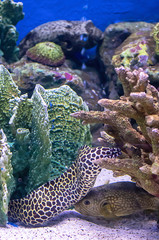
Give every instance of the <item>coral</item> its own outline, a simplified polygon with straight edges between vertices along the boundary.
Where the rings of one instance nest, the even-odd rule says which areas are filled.
[[[30,31],[26,36],[20,43],[19,45],[20,51],[20,56],[23,56],[29,48],[33,47],[35,44],[46,41],[53,42],[61,46],[63,51],[65,55],[71,55],[76,52],[81,50],[83,47],[86,48],[91,48],[101,42],[103,38],[103,34],[101,30],[95,27],[92,21],[91,20],[85,21],[72,21],[60,20],[58,21],[54,21],[43,24]]]
[[[154,42],[151,36],[150,35],[150,31],[143,31],[145,32],[139,31],[141,32],[136,32],[132,34],[115,50],[115,54],[112,58],[112,64],[116,67],[120,67],[118,66],[123,65],[125,67],[135,67],[137,68],[142,67],[144,68],[148,66],[153,64],[155,62],[154,55]]]
[[[49,129],[43,137],[46,144],[47,138],[48,136],[50,140],[52,146],[51,169],[51,178],[59,176],[66,168],[70,166],[75,158],[77,149],[84,144],[91,144],[91,137],[90,133],[89,126],[82,126],[81,121],[70,117],[70,113],[72,113],[78,109],[88,111],[88,108],[81,98],[68,86],[65,85],[58,88],[46,90],[41,86],[37,85],[34,91],[32,99],[33,101],[33,114],[35,121],[41,122],[42,125]],[[35,135],[38,128],[41,132],[41,128],[39,127],[39,123],[35,124],[36,131],[34,129]],[[40,150],[43,144],[39,143],[39,148],[36,147],[40,159],[42,154],[39,154],[38,149]],[[40,114],[44,114],[47,119],[42,121],[40,116]],[[40,106],[41,103],[41,107],[43,106],[44,110],[39,112]],[[46,146],[49,151],[48,144],[48,143]],[[46,153],[44,152],[44,158]],[[48,114],[48,117],[45,115]],[[36,162],[35,157],[34,160]],[[37,119],[38,117],[39,121]]]
[[[28,98],[27,94],[21,95],[10,74],[6,68],[2,65],[0,65],[0,127],[3,128],[6,134],[12,155],[12,159],[13,173],[16,185],[16,187],[12,197],[18,198],[24,196],[32,190],[49,180],[51,175],[52,178],[58,176],[70,166],[76,157],[76,151],[82,145],[91,143],[91,136],[89,126],[82,126],[81,121],[70,117],[70,113],[81,110],[88,110],[87,106],[83,101],[69,86],[65,85],[58,88],[46,90],[40,85],[37,85],[31,99]],[[69,73],[64,71],[63,74],[64,75]],[[66,75],[66,77],[71,77]]]
[[[26,55],[32,60],[36,61],[45,65],[56,66],[62,65],[64,62],[65,58],[62,50],[60,46],[52,42],[42,42],[35,45],[35,46],[27,50]]]
[[[158,56],[159,54],[159,23],[157,23],[154,27],[152,31],[152,35],[155,41],[156,45],[155,51]]]
[[[8,204],[10,199],[10,194],[12,193],[14,185],[14,181],[12,173],[13,171],[11,163],[11,157],[12,155],[10,151],[6,136],[1,128],[0,133],[0,223],[1,225],[5,225],[7,221]]]
[[[3,129],[6,134],[9,133],[9,120],[13,113],[13,108],[16,106],[17,102],[18,97],[19,99],[20,93],[20,92],[12,79],[11,75],[10,74],[6,68],[2,65],[0,65],[0,127],[3,128]]]
[[[0,56],[3,56],[8,63],[18,60],[19,50],[20,49],[16,46],[16,42],[18,38],[18,34],[15,26],[18,22],[19,21],[23,19],[24,15],[22,11],[23,9],[23,5],[21,2],[15,3],[14,1],[10,0],[3,0],[5,1],[0,1]]]
[[[79,120],[76,120],[69,116],[69,114],[77,110],[88,110],[87,106],[83,102],[82,98],[77,95],[70,87],[65,85],[58,88],[46,90],[40,85],[36,85],[32,98],[28,99],[27,95],[23,95],[18,99],[18,103],[14,108],[12,117],[10,118],[9,125],[12,133],[13,143],[11,150],[13,151],[12,163],[14,171],[14,175],[16,182],[16,189],[12,197],[17,198],[24,196],[32,190],[51,179],[58,176],[69,166],[76,157],[76,152],[79,147],[86,143],[90,144],[91,138],[89,127],[82,125]]]
[[[135,182],[152,195],[159,196],[159,119],[159,94],[156,88],[149,84],[148,75],[141,68],[133,71],[127,68],[121,67],[116,69],[119,79],[123,85],[124,95],[118,100],[102,99],[97,102],[104,108],[104,112],[91,111],[93,112],[86,112],[82,111],[71,114],[73,116],[84,121],[84,123],[105,123],[105,129],[108,135],[112,136],[117,145],[122,149],[123,153],[122,157],[117,159],[105,159],[104,163],[99,160],[97,161],[101,166],[114,171],[119,175],[126,174],[130,175]]]

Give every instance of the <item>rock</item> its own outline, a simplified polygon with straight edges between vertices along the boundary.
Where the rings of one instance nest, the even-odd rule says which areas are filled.
[[[13,79],[18,86],[22,93],[29,93],[29,97],[31,95],[34,89],[36,84],[41,84],[45,89],[59,87],[64,84],[69,85],[72,89],[78,93],[78,94],[82,92],[84,88],[84,85],[82,80],[76,73],[76,72],[71,69],[67,67],[68,68],[65,67],[55,68],[40,64],[41,63],[29,62],[25,61],[25,59],[21,59],[20,61],[15,63],[15,64],[10,65],[11,74],[13,78]]]
[[[105,30],[104,35],[104,39],[98,51],[98,57],[101,68],[101,70],[105,76],[105,85],[103,82],[105,89],[106,87],[107,96],[112,99],[116,99],[123,93],[122,90],[121,85],[117,85],[117,77],[116,73],[112,64],[112,58],[115,53],[116,49],[119,48],[120,50],[120,45],[132,34],[136,32],[142,31],[151,32],[154,26],[154,24],[143,22],[121,22],[113,24],[112,24],[108,26]]]
[[[134,68],[139,69],[137,68],[141,67],[145,69],[148,66],[153,65],[156,63],[155,54],[155,43],[153,39],[150,35],[150,31],[139,31],[141,32],[136,32],[132,34],[116,49],[113,57],[112,58],[112,63],[114,67],[118,67],[122,65],[125,67],[128,67],[134,69]]]
[[[28,49],[32,47],[36,44],[40,42],[44,42],[46,41],[53,42],[61,46],[63,51],[66,56],[69,55],[73,54],[74,52],[79,51],[83,48],[90,48],[98,44],[103,39],[103,35],[102,31],[95,27],[91,20],[85,21],[72,21],[61,20],[57,21],[54,21],[43,24],[37,27],[28,33],[25,38],[21,41],[19,45],[20,51],[20,55],[21,57],[25,54]]]
[[[84,87],[80,93],[79,94],[89,107],[89,110],[99,110],[101,109],[99,105],[98,104],[98,100],[103,97],[102,88],[101,79],[100,75],[96,69],[90,67],[83,70],[74,70],[74,71],[83,81]]]

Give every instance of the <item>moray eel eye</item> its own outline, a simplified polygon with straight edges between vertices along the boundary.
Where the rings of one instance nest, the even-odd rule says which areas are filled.
[[[85,200],[87,201],[84,201],[85,206],[86,205],[90,205],[90,201],[89,200]]]
[[[106,202],[105,201],[102,205],[102,207],[104,207],[109,203]]]

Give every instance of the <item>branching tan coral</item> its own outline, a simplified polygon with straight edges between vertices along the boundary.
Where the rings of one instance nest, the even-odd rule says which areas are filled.
[[[88,112],[81,111],[72,114],[73,117],[83,120],[84,124],[91,123],[104,123],[106,133],[112,136],[116,144],[122,149],[123,153],[122,157],[117,159],[105,159],[104,161],[99,159],[98,162],[102,167],[116,171],[120,174],[129,174],[132,178],[139,185],[147,191],[155,196],[159,196],[159,94],[156,88],[149,83],[148,76],[142,68],[132,71],[127,68],[121,67],[116,69],[119,79],[123,85],[124,95],[119,100],[101,99],[98,103],[105,108],[103,112],[92,111]],[[102,132],[102,138],[104,138],[104,134]]]

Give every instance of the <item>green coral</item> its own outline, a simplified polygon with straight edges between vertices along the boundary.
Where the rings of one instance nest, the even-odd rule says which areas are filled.
[[[9,146],[7,143],[7,139],[2,129],[0,131],[0,224],[5,225],[7,221],[8,203],[10,199],[10,195],[13,190],[14,185],[14,181],[12,173],[13,169],[12,168],[11,161],[11,157],[12,155],[10,151]]]
[[[10,0],[3,0],[5,1],[0,1],[0,56],[3,56],[8,63],[13,62],[17,60],[18,60],[19,50],[19,49],[16,45],[17,39],[18,41],[18,33],[15,26],[18,22],[19,21],[23,19],[24,15],[22,11],[23,9],[23,5],[21,2],[15,3],[14,1]]]
[[[12,79],[10,74],[2,64],[0,67],[0,127],[3,128],[7,136],[12,154],[12,159],[13,173],[16,185],[16,189],[12,195],[13,198],[19,198],[25,195],[29,192],[50,179],[59,176],[66,168],[70,166],[76,157],[77,149],[82,145],[91,143],[91,136],[89,126],[82,125],[80,120],[76,120],[69,115],[76,111],[84,110],[88,111],[88,108],[81,98],[68,86],[64,85],[58,88],[45,90],[41,85],[36,85],[33,95],[30,100],[26,94],[20,96],[20,92]]]
[[[159,23],[157,23],[154,27],[152,31],[152,34],[156,44],[155,51],[158,56],[159,54]]]
[[[33,104],[32,115],[32,124],[31,137],[32,143],[31,141],[32,146],[31,147],[32,155],[30,159],[29,160],[29,182],[26,188],[26,191],[29,192],[37,187],[42,183],[47,182],[50,176],[50,172],[52,153],[52,149],[50,137],[49,132],[49,121],[48,116],[47,105],[44,101],[39,90],[37,89],[42,88],[39,84],[39,88],[37,85],[36,87],[33,94],[32,99]]]
[[[65,85],[58,88],[46,90],[40,85],[37,85],[33,94],[33,104],[35,101],[35,97],[39,96],[42,102],[45,107],[45,115],[48,114],[48,118],[45,122],[46,126],[49,127],[49,136],[51,143],[52,147],[51,168],[51,178],[57,177],[68,167],[69,167],[74,160],[76,156],[77,149],[84,144],[91,144],[91,136],[89,126],[82,125],[80,121],[73,118],[69,115],[78,109],[88,111],[87,105],[83,102],[82,98],[77,95],[70,87]],[[38,113],[34,113],[35,118],[39,118]],[[38,110],[40,106],[38,104],[35,109],[40,113]],[[36,123],[36,128],[38,125]]]
[[[6,68],[2,65],[0,65],[0,127],[1,129],[2,127],[6,134],[9,133],[9,120],[13,113],[13,108],[16,106],[18,98],[19,98],[20,94],[20,92],[12,79],[11,75],[10,74]]]
[[[26,55],[31,59],[40,63],[47,65],[53,66],[57,66],[62,65],[65,59],[64,54],[60,46],[52,42],[42,42],[35,45],[35,46],[27,50]]]
[[[76,157],[76,153],[78,148],[85,144],[91,144],[91,136],[89,126],[82,125],[80,120],[76,120],[70,116],[70,113],[79,110],[84,110],[88,111],[88,108],[81,98],[68,86],[65,85],[58,88],[46,90],[40,85],[36,85],[33,95],[31,100],[24,97],[24,95],[20,97],[18,105],[14,109],[14,113],[10,121],[10,125],[15,138],[13,149],[13,155],[12,162],[14,170],[14,176],[16,180],[16,190],[13,197],[20,197],[25,195],[29,192],[45,182],[58,176],[68,167],[69,167]],[[28,126],[28,129],[24,128]]]

